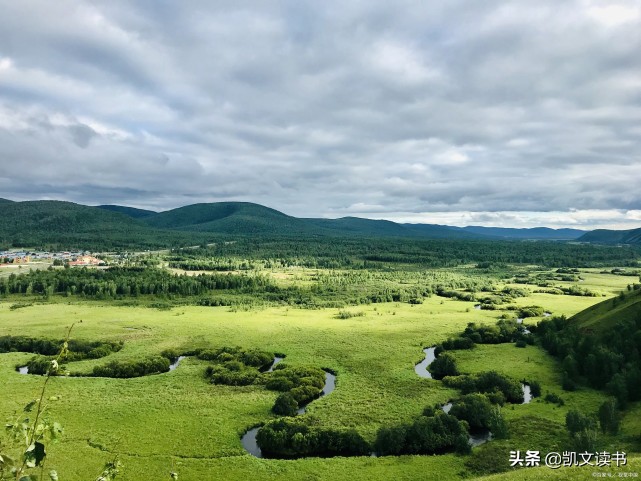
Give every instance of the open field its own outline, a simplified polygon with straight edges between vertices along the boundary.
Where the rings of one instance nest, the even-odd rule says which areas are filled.
[[[452,455],[278,460],[256,459],[246,453],[239,442],[245,429],[274,417],[270,410],[277,394],[258,386],[236,387],[211,385],[202,377],[206,363],[189,357],[173,372],[131,379],[81,378],[52,378],[48,392],[61,398],[50,404],[50,416],[64,425],[65,433],[60,443],[50,447],[47,464],[58,469],[69,480],[85,480],[96,475],[110,453],[118,453],[125,466],[122,479],[162,479],[174,467],[184,479],[449,479],[476,475],[465,463],[493,449],[543,449],[551,447],[546,443],[558,443],[565,414],[571,407],[594,412],[606,395],[585,388],[569,394],[562,392],[555,360],[535,345],[520,350],[511,344],[479,346],[473,350],[455,352],[462,372],[496,369],[519,379],[540,380],[544,391],[560,393],[567,404],[562,407],[536,400],[530,404],[503,409],[512,428],[513,438],[478,447],[471,458]],[[380,425],[412,421],[426,405],[445,402],[457,393],[434,380],[417,378],[412,366],[424,357],[421,350],[463,330],[468,322],[493,323],[503,312],[472,309],[474,303],[432,296],[421,304],[389,303],[354,306],[346,309],[364,315],[340,320],[337,309],[301,309],[277,307],[235,313],[225,307],[179,306],[166,311],[140,307],[118,307],[100,301],[40,304],[11,310],[11,302],[0,303],[2,334],[62,338],[67,325],[80,320],[71,337],[92,340],[125,340],[125,348],[106,359],[132,359],[158,353],[167,348],[188,349],[193,347],[234,345],[287,353],[287,364],[331,368],[337,372],[337,389],[331,395],[312,402],[306,415],[326,427],[352,427],[372,442]],[[17,374],[14,367],[26,363],[31,353],[0,354],[0,383],[3,387],[0,411],[5,418],[36,396],[42,378]],[[557,314],[571,315],[600,301],[603,297],[577,297],[543,294],[516,299],[517,305],[539,305]],[[589,273],[584,282],[610,296],[627,285],[629,278]],[[635,449],[636,423],[624,429],[627,438],[613,441],[613,449]],[[71,372],[88,372],[103,359],[69,364]]]

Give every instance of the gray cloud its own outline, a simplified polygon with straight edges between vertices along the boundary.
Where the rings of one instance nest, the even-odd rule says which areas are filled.
[[[16,199],[57,198],[90,203],[120,203],[160,210],[198,201],[247,200],[262,203],[294,215],[319,216],[361,215],[394,219],[450,219],[449,212],[477,222],[558,222],[557,212],[595,212],[579,222],[607,224],[608,212],[617,212],[617,223],[639,222],[641,165],[641,8],[635,0],[552,2],[494,1],[390,2],[285,1],[275,2],[134,2],[18,2],[0,1],[0,196]],[[550,213],[515,217],[510,212]]]

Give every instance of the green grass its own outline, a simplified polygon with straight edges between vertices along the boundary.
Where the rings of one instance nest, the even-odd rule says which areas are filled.
[[[0,324],[3,334],[61,338],[69,323],[83,319],[74,330],[73,337],[95,340],[125,340],[125,348],[106,359],[70,364],[71,371],[86,372],[99,363],[160,353],[163,349],[232,345],[287,353],[286,363],[330,368],[338,372],[336,392],[313,402],[306,413],[328,428],[354,427],[371,442],[380,425],[412,421],[427,404],[443,403],[457,394],[437,381],[417,378],[412,366],[423,357],[421,350],[461,331],[469,321],[493,323],[502,312],[471,310],[473,303],[432,297],[415,306],[397,303],[358,306],[349,310],[365,312],[363,316],[338,320],[338,309],[301,310],[282,307],[231,313],[228,308],[183,307],[162,311],[140,307],[118,307],[100,302],[40,304],[10,311],[11,302],[0,303]],[[454,455],[281,460],[258,460],[244,453],[239,436],[249,427],[272,418],[270,409],[277,394],[258,387],[211,386],[202,378],[206,363],[188,357],[174,372],[134,379],[53,378],[48,392],[61,398],[50,404],[50,415],[66,428],[61,443],[50,447],[48,463],[69,481],[93,479],[111,452],[120,453],[125,469],[122,480],[166,479],[173,462],[182,479],[292,479],[296,480],[373,479],[456,479],[472,474],[465,463],[471,459]],[[554,359],[535,346],[520,349],[508,344],[455,352],[461,369],[469,373],[493,368],[520,378],[537,378],[546,390],[560,393],[567,403],[563,408],[541,402],[504,408],[514,438],[494,444],[500,448],[533,449],[533,445],[553,443],[568,409],[596,410],[604,395],[590,390],[562,393]],[[0,354],[0,415],[7,417],[35,397],[42,382],[40,377],[19,375],[13,369],[31,357],[27,353]],[[517,300],[523,305],[538,304],[554,312],[572,314],[603,299],[539,294]],[[625,446],[631,445],[638,422],[631,413],[624,424]],[[479,458],[492,442],[473,455]]]

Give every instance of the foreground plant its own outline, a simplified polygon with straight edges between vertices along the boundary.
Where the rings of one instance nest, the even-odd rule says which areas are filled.
[[[63,430],[61,425],[47,417],[48,402],[56,401],[58,397],[54,396],[46,397],[47,386],[51,378],[63,373],[60,363],[69,355],[69,338],[75,323],[68,328],[62,347],[55,359],[51,360],[47,370],[39,397],[26,404],[17,419],[12,422],[6,424],[7,442],[0,441],[0,480],[5,481],[13,480],[20,481],[41,481],[45,479],[45,467],[48,444],[56,442],[62,434]],[[98,477],[95,481],[113,481],[117,476],[122,465],[117,457],[105,465],[103,472]],[[47,477],[51,481],[59,481],[57,470],[50,470]]]

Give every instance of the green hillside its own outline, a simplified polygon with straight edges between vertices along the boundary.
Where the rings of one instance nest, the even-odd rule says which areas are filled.
[[[317,230],[303,220],[288,216],[276,210],[253,203],[241,202],[219,202],[194,204],[163,212],[144,219],[144,222],[153,227],[165,229],[233,234],[241,235],[249,234],[289,235],[294,234],[313,234]]]
[[[573,316],[570,320],[578,324],[580,328],[587,329],[594,331],[601,331],[606,330],[615,324],[620,321],[634,321],[641,318],[641,289],[625,292],[619,296],[609,299],[584,310]]]
[[[589,232],[582,236],[576,240],[583,242],[603,243],[616,244],[641,244],[641,228],[628,230],[615,230],[599,229]]]
[[[353,217],[346,217],[337,219],[327,219],[311,218],[303,219],[308,223],[335,235],[355,235],[385,237],[418,237],[417,233],[400,224],[386,220],[376,220]]]
[[[8,199],[0,198],[0,204],[5,203],[13,203],[14,201]]]
[[[191,240],[188,235],[171,232],[160,232],[124,214],[63,201],[26,201],[0,204],[0,243],[5,247],[53,247],[90,249],[94,248],[166,246],[201,242],[200,237]]]
[[[510,239],[525,239],[548,240],[574,240],[586,233],[586,231],[575,229],[554,229],[545,227],[527,228],[506,228],[475,226],[467,226],[460,229],[467,232],[499,238]]]
[[[135,208],[126,206],[114,205],[100,205],[95,207],[109,211],[121,213],[133,218],[142,218],[157,214],[157,212],[149,210]]]

